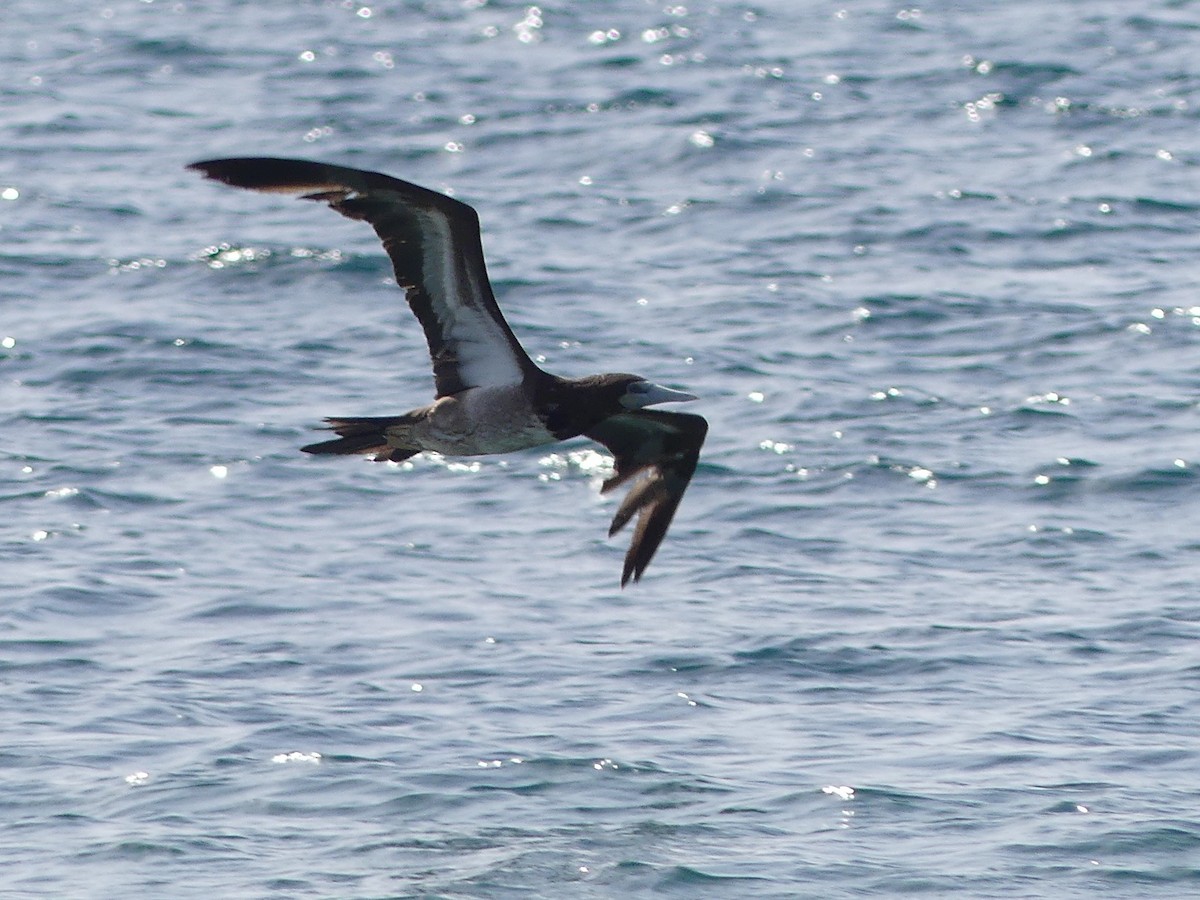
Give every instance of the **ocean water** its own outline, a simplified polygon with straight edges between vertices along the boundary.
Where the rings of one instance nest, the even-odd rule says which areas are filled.
[[[0,896],[61,898],[1152,897],[1200,896],[1200,148],[1200,17],[1175,0],[945,3],[404,3],[202,0],[7,1],[0,17],[0,819]],[[399,414],[432,396],[425,345],[370,230],[315,205],[229,190],[183,170],[194,159],[255,154],[317,158],[381,170],[456,195],[478,207],[497,296],[520,340],[554,372],[632,371],[699,394],[711,437],[672,530],[640,585],[617,587],[627,536],[604,538],[617,499],[597,493],[605,461],[586,441],[470,462],[424,458],[399,466],[299,454],[323,416]]]

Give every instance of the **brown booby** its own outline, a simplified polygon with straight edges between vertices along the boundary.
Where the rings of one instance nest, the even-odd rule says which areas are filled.
[[[326,419],[338,438],[302,447],[312,454],[373,454],[376,461],[400,461],[426,450],[454,457],[508,452],[553,443],[582,434],[606,446],[615,458],[615,471],[600,488],[604,493],[640,475],[617,510],[608,533],[611,537],[637,515],[638,521],[625,561],[620,585],[639,580],[664,537],[696,467],[708,424],[702,416],[646,409],[657,403],[694,400],[694,396],[624,373],[565,378],[540,370],[521,347],[496,303],[485,268],[478,215],[472,207],[450,197],[380,173],[302,160],[267,158],[234,158],[196,162],[187,167],[228,185],[260,191],[292,194],[326,204],[344,216],[372,224],[391,260],[396,279],[424,331],[433,365],[436,396],[434,403],[398,416]]]

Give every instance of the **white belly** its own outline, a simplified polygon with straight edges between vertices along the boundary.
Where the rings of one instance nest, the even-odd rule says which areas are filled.
[[[556,442],[557,438],[546,429],[530,406],[523,390],[519,386],[505,387],[472,388],[454,397],[442,398],[433,405],[430,415],[411,433],[424,449],[452,456],[464,456],[503,453]]]

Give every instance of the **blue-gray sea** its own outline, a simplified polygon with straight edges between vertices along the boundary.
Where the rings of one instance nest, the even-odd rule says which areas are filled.
[[[5,0],[0,26],[0,896],[69,898],[1198,897],[1200,889],[1200,7],[1181,0],[907,2],[371,2],[367,0]],[[380,170],[460,197],[479,209],[497,298],[527,349],[552,372],[632,371],[700,395],[711,436],[672,530],[640,585],[617,586],[628,535],[605,538],[618,497],[598,493],[608,459],[585,440],[501,457],[385,464],[300,454],[325,415],[396,415],[433,397],[426,345],[371,230],[315,204],[231,190],[183,170],[189,161],[227,155],[301,156]]]

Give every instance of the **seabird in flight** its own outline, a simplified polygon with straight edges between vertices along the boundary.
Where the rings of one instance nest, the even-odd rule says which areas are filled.
[[[584,435],[606,446],[615,458],[615,472],[601,487],[604,493],[638,476],[611,523],[610,537],[638,516],[633,539],[624,561],[621,585],[640,578],[665,535],[695,469],[708,426],[702,416],[646,409],[658,403],[694,400],[694,395],[666,388],[631,374],[603,374],[567,379],[540,370],[521,347],[497,305],[486,272],[477,213],[463,202],[383,174],[303,160],[267,158],[235,158],[197,162],[187,167],[225,184],[258,191],[286,193],[325,203],[342,215],[372,224],[392,262],[396,279],[425,333],[433,366],[436,395],[433,404],[397,416],[326,419],[338,437],[301,448],[313,454],[373,454],[376,461],[400,461],[426,450],[449,456],[470,456],[515,451]]]

